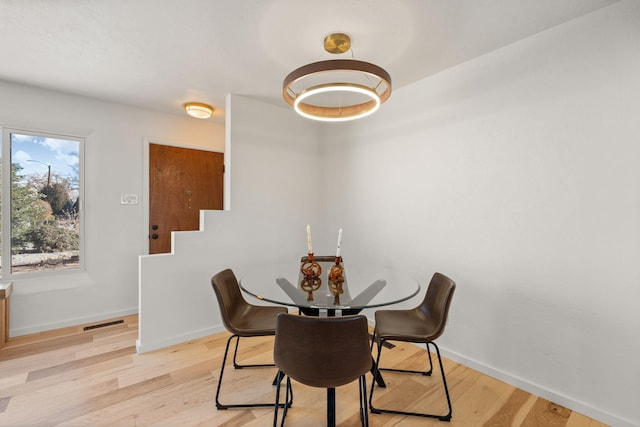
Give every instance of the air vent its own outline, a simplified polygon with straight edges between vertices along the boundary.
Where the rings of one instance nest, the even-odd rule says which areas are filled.
[[[104,323],[87,326],[83,328],[84,331],[96,329],[114,325],[124,323],[124,320],[120,319],[120,320],[113,321]]]

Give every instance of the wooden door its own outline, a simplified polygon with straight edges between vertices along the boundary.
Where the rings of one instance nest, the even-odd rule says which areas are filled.
[[[154,144],[149,144],[149,195],[150,201],[149,212],[149,254],[171,252],[171,231],[199,230],[200,210],[223,209],[223,191],[224,155],[221,153]]]

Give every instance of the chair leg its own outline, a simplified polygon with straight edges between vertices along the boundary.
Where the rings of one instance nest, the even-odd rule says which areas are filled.
[[[437,355],[440,369],[441,371],[444,388],[447,400],[448,408],[448,414],[447,414],[438,418],[443,421],[450,421],[452,414],[452,406],[449,393],[447,384],[444,370],[438,346],[433,342],[428,342],[427,345],[427,350],[429,353],[429,344],[433,345],[436,350]]]
[[[433,345],[436,350],[436,352],[442,376],[443,383],[448,406],[448,413],[444,415],[429,414],[403,411],[373,407],[373,397],[375,385],[375,378],[372,382],[371,391],[369,398],[369,407],[371,412],[376,414],[385,413],[412,416],[435,418],[441,421],[450,421],[452,416],[452,407],[444,370],[438,346],[433,342],[426,343],[427,351],[429,354],[430,370],[426,372],[421,371],[399,370],[386,369],[389,370],[399,372],[415,373],[425,375],[430,375],[433,369],[429,348],[429,344]],[[378,352],[376,360],[376,370],[379,370],[381,353],[383,345],[384,339],[378,339]]]
[[[277,382],[276,399],[274,407],[274,421],[273,426],[277,427],[278,414],[278,410],[280,407],[284,407],[283,412],[281,423],[281,427],[283,427],[285,418],[287,414],[288,410],[292,405],[293,397],[293,393],[290,379],[287,375],[286,381],[285,404],[280,404],[279,401],[280,391],[282,379],[286,376],[282,371],[279,371],[277,377],[276,375]]]
[[[276,377],[277,382],[276,397],[274,408],[274,419],[273,426],[278,427],[277,426],[279,408],[284,406],[280,427],[284,427],[284,423],[288,410],[292,406],[293,398],[293,392],[290,378],[281,371],[279,371]],[[366,389],[366,376],[363,375],[358,378],[359,384],[359,396],[360,416],[362,427],[369,427],[367,394]],[[286,395],[285,400],[286,404],[280,404],[280,395],[281,383],[285,375],[286,377]],[[327,420],[330,425],[332,420]],[[332,410],[336,410],[334,406]],[[334,421],[333,425],[335,425],[335,419]]]
[[[283,374],[282,371],[279,370],[274,378],[272,382],[272,385],[276,386],[278,383],[279,378],[280,376],[284,376],[284,372]]]
[[[225,410],[231,408],[241,408],[264,407],[273,407],[273,403],[266,403],[244,404],[222,404],[219,399],[228,353],[231,342],[235,337],[236,341],[235,350],[237,353],[238,342],[240,337],[235,334],[231,335],[227,341],[224,354],[218,383],[216,393],[215,400],[216,404],[216,408],[220,410]],[[241,367],[252,367],[271,366],[275,365],[245,365]],[[235,358],[235,352],[234,354],[234,360]]]
[[[233,359],[233,365],[235,369],[249,368],[260,367],[275,367],[275,364],[249,364],[243,365],[238,363],[237,360],[237,355],[240,337],[238,336],[235,347]]]
[[[428,343],[426,344],[427,348],[427,355],[429,362],[429,370],[425,371],[415,370],[397,369],[393,368],[379,368],[379,370],[384,371],[396,372],[407,373],[420,374],[426,376],[431,376],[433,372],[433,366],[431,354],[428,347]]]
[[[371,389],[369,397],[369,408],[372,413],[380,413],[373,405],[373,396],[376,380],[376,375],[379,375],[380,369],[380,362],[382,346],[380,341],[378,338],[377,343],[377,356],[374,365],[374,372]],[[376,341],[376,335],[374,330],[374,341]],[[373,341],[372,343],[372,349],[373,347]]]
[[[363,427],[369,427],[368,412],[368,405],[366,389],[366,376],[362,375],[359,379],[359,386],[360,408],[360,413],[361,423]]]
[[[371,345],[370,347],[372,362],[371,374],[373,375],[374,379],[380,387],[386,388],[386,385],[382,376],[380,372],[376,367],[375,359],[373,359],[373,351],[374,343],[376,343],[376,330],[375,327],[373,333],[371,336]]]

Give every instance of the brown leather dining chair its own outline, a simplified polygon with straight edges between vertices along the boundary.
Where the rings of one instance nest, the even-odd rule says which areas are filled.
[[[369,342],[367,317],[360,315],[336,317],[314,317],[289,314],[280,314],[277,318],[276,334],[274,348],[274,361],[279,370],[278,383],[274,408],[274,427],[277,426],[281,382],[286,376],[286,396],[285,401],[290,402],[292,398],[291,379],[309,386],[327,389],[327,425],[335,427],[335,388],[359,380],[360,417],[362,425],[368,426],[367,396],[365,374],[371,370],[372,362]],[[289,405],[285,405],[281,422],[283,427]]]
[[[243,298],[237,279],[231,269],[226,269],[213,276],[211,282],[217,298],[224,326],[232,335],[228,338],[225,350],[216,393],[215,401],[217,409],[260,407],[273,407],[273,402],[266,403],[234,404],[221,404],[219,398],[229,347],[233,339],[236,339],[233,360],[234,369],[257,367],[274,367],[274,364],[250,364],[240,365],[236,360],[240,338],[251,337],[271,336],[275,335],[276,319],[277,314],[288,312],[285,307],[271,306],[258,306],[250,304]]]
[[[423,301],[419,306],[408,310],[378,310],[375,315],[374,341],[377,345],[378,353],[374,369],[426,375],[430,376],[433,371],[433,367],[429,345],[433,346],[437,355],[448,406],[448,414],[439,415],[404,411],[395,409],[376,408],[373,399],[375,380],[372,384],[370,399],[369,398],[371,412],[376,414],[385,413],[436,418],[442,421],[450,421],[452,414],[452,407],[442,362],[439,350],[434,340],[441,336],[444,331],[452,298],[456,285],[454,281],[440,273],[435,273],[430,282]],[[425,343],[429,362],[429,371],[380,368],[381,350],[388,341],[400,341],[416,343]]]

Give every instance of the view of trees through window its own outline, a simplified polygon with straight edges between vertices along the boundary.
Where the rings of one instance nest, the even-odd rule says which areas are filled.
[[[3,276],[9,275],[8,265],[4,260],[11,254],[11,274],[57,269],[79,268],[80,258],[80,184],[79,165],[81,140],[56,138],[41,135],[10,133],[10,137],[3,139],[3,145],[9,139],[10,145],[10,170],[9,179],[3,174],[2,187],[10,186],[9,199],[10,207],[5,206],[8,191],[3,191],[2,210],[2,227],[0,235],[2,242],[1,272]],[[7,162],[3,161],[1,166],[8,167]]]

